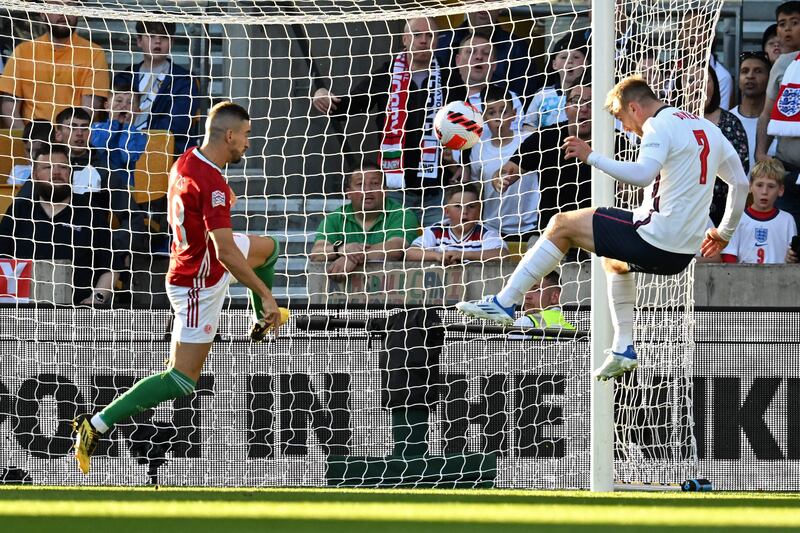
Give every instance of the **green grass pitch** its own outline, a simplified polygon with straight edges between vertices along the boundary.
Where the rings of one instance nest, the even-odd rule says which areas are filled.
[[[84,532],[121,533],[288,532],[292,533],[321,532],[419,533],[432,531],[511,533],[537,531],[558,532],[573,531],[656,532],[694,529],[708,531],[781,531],[800,530],[800,494],[770,493],[629,493],[595,494],[586,491],[323,489],[78,488],[34,487],[2,487],[0,491],[0,531],[11,533],[41,532],[45,533]]]

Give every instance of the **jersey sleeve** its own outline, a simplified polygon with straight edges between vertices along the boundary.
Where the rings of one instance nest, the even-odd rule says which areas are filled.
[[[734,233],[731,239],[725,248],[721,252],[722,255],[728,255],[736,257],[740,256],[739,248],[740,234],[742,233],[739,226]]]
[[[497,232],[485,227],[483,237],[481,241],[482,249],[486,250],[503,249],[507,248],[506,244]]]
[[[437,248],[437,242],[432,230],[429,227],[424,229],[422,235],[417,237],[412,241],[411,246],[426,249],[433,249]]]
[[[205,229],[211,231],[218,229],[232,227],[230,211],[231,195],[230,189],[226,182],[220,177],[211,182],[208,186],[201,188],[200,200],[201,202],[201,212],[203,217]]]
[[[667,158],[669,150],[669,134],[666,130],[665,123],[652,118],[646,122],[643,129],[643,134],[639,156],[639,162],[646,158],[654,160],[663,166]]]

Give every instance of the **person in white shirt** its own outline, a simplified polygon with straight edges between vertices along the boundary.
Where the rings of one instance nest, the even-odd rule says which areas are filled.
[[[460,264],[471,261],[479,261],[501,257],[508,247],[497,233],[481,224],[481,211],[480,192],[475,184],[467,184],[450,186],[445,192],[446,206],[444,210],[449,223],[436,224],[425,228],[422,235],[414,240],[406,251],[405,256],[406,261],[431,261],[446,265]]]
[[[526,242],[538,228],[539,186],[538,173],[534,171],[525,172],[520,178],[507,189],[501,192],[492,186],[493,177],[510,159],[518,150],[524,140],[530,135],[512,129],[517,117],[510,93],[493,85],[486,93],[483,117],[490,138],[481,141],[465,154],[463,159],[468,159],[470,180],[481,184],[483,205],[482,218],[487,228],[510,238],[514,236],[521,242]]]
[[[738,118],[746,131],[748,143],[749,157],[749,167],[752,173],[755,164],[756,135],[758,118],[763,110],[771,65],[766,54],[762,52],[743,52],[740,56],[739,81],[739,87],[741,98],[740,104],[732,108],[730,112]]]
[[[747,207],[731,240],[722,252],[722,261],[728,263],[774,264],[778,263],[797,262],[796,256],[789,253],[792,237],[798,234],[794,218],[788,213],[775,208],[776,200],[784,193],[784,183],[785,169],[778,159],[767,159],[757,164],[751,173],[750,188],[754,203]]]
[[[737,152],[719,129],[706,119],[664,104],[640,76],[630,76],[619,82],[608,95],[605,107],[630,130],[642,138],[637,162],[617,161],[594,152],[586,141],[575,137],[567,138],[563,146],[566,158],[575,158],[595,167],[621,182],[645,188],[643,204],[633,211],[611,208],[588,208],[555,215],[542,236],[526,254],[500,292],[479,302],[461,302],[456,306],[463,314],[506,324],[513,324],[516,307],[533,284],[556,268],[569,249],[578,247],[603,257],[609,285],[609,301],[614,332],[613,344],[604,363],[594,374],[600,380],[611,379],[638,367],[637,356],[633,346],[633,313],[636,296],[634,272],[673,275],[679,274],[690,264],[698,247],[707,256],[719,253],[733,236],[744,208],[748,190],[748,182]],[[705,230],[716,175],[729,184],[728,201],[722,221],[717,228]]]

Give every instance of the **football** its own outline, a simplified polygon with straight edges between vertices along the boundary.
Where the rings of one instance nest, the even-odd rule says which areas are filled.
[[[484,125],[481,112],[474,106],[468,102],[456,101],[443,106],[436,115],[434,121],[434,132],[444,147],[456,150],[469,149],[479,141],[483,132]]]

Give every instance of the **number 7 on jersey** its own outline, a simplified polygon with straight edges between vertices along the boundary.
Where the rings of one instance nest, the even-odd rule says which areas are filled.
[[[709,142],[704,130],[693,130],[696,139],[698,144],[701,148],[700,157],[701,167],[700,184],[706,184],[707,181],[708,165],[707,161],[710,150]]]

